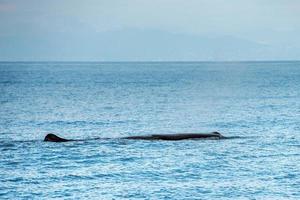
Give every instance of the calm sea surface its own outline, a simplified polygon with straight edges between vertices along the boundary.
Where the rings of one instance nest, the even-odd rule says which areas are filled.
[[[0,199],[46,199],[50,198],[67,199],[243,199],[300,199],[300,62],[170,63],[8,63],[1,62],[0,70]],[[240,138],[224,140],[154,141],[133,141],[118,139],[118,137],[162,133],[207,132],[218,131],[227,136],[240,136]],[[49,131],[70,139],[81,139],[99,137],[110,137],[114,139],[61,143],[44,143],[43,138]]]

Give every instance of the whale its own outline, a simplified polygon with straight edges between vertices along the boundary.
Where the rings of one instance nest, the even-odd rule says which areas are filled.
[[[51,142],[64,142],[73,141],[69,139],[65,139],[58,136],[54,134],[50,133],[51,134],[47,134],[44,139],[44,141]]]
[[[156,134],[140,136],[132,136],[122,137],[119,139],[136,140],[160,140],[175,141],[179,140],[198,139],[223,139],[227,138],[218,132],[212,132],[210,133],[189,133],[169,134]],[[47,142],[61,142],[80,141],[84,141],[82,140],[70,139],[66,139],[58,136],[52,133],[50,133],[45,136],[44,141]],[[95,138],[91,140],[106,139],[113,139],[111,138]]]

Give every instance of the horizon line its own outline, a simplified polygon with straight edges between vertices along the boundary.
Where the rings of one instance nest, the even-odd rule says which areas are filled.
[[[163,61],[157,60],[133,60],[113,61],[108,61],[110,60],[104,61],[100,61],[102,60],[97,61],[91,60],[92,61],[84,60],[78,60],[80,61],[72,60],[40,60],[42,61],[34,60],[27,60],[23,61],[19,60],[14,61],[6,60],[0,60],[0,63],[52,63],[101,63],[164,63],[192,63],[223,63],[242,62],[300,62],[300,58],[299,60],[219,60],[215,61],[207,60],[161,60]]]

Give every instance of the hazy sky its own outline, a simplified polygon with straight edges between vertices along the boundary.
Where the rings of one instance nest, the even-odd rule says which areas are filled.
[[[105,0],[0,0],[0,60],[105,60],[117,61],[124,60],[286,60],[300,59],[300,0],[294,0]]]

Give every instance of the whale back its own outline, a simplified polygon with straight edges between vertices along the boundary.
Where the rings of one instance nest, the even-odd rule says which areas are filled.
[[[227,138],[220,133],[215,131],[215,132],[210,133],[213,134],[220,138],[221,139]]]
[[[207,138],[216,139],[220,139],[225,137],[218,132],[213,132],[211,133],[191,133],[173,134],[157,134],[151,135],[153,140],[178,140],[195,139],[209,139]]]
[[[54,134],[50,133],[51,134],[47,134],[44,139],[44,141],[51,142],[64,142],[71,141],[66,139],[65,139],[58,136]]]
[[[127,139],[146,140],[177,140],[196,139],[203,139],[207,138],[216,139],[222,139],[227,138],[218,132],[213,132],[211,133],[193,133],[173,134],[156,134],[144,136],[135,136],[123,137],[123,139]],[[60,142],[77,141],[81,141],[79,140],[71,140],[62,138],[54,134],[50,133],[45,136],[44,141],[51,142]],[[100,138],[96,138],[94,139],[98,139]]]

